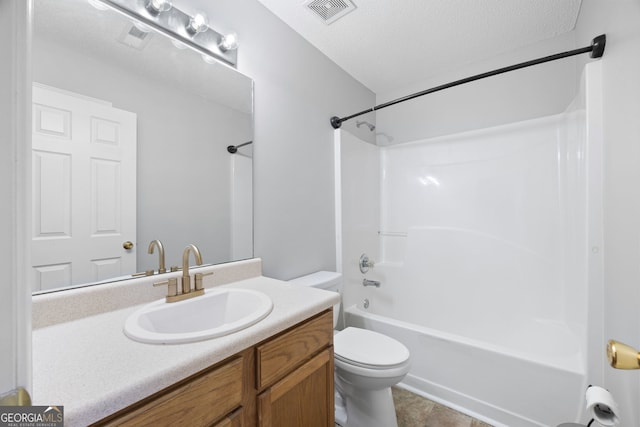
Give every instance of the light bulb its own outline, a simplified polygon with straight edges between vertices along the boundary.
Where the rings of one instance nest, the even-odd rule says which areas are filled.
[[[167,0],[147,0],[146,7],[149,12],[155,15],[170,10],[172,6],[171,1]]]
[[[219,42],[218,47],[224,52],[231,50],[234,50],[238,48],[238,38],[236,33],[230,33],[222,37],[221,41]]]
[[[197,13],[197,14],[193,16],[190,20],[189,24],[186,28],[189,33],[193,35],[202,32],[206,31],[208,28],[208,21],[205,15],[201,13]]]

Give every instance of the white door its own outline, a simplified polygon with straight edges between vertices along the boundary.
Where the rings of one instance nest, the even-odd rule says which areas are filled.
[[[34,83],[33,92],[32,174],[32,239],[31,250],[32,280],[34,291],[98,281],[135,272],[136,268],[135,247],[126,250],[123,244],[128,241],[135,243],[136,233],[136,114],[112,107],[110,103],[40,85]]]

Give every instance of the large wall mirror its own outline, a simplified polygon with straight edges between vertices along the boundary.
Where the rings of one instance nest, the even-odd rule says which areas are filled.
[[[84,0],[34,0],[33,53],[33,116],[31,178],[30,259],[29,273],[34,293],[67,287],[126,279],[136,273],[160,269],[157,245],[151,255],[148,247],[153,240],[162,241],[167,267],[181,264],[182,251],[189,243],[198,245],[205,264],[215,264],[252,257],[252,144],[244,145],[232,154],[226,148],[253,141],[253,81],[232,68],[214,61],[204,62],[202,55],[110,9],[101,11]]]

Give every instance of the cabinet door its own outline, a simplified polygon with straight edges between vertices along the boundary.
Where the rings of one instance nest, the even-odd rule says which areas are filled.
[[[334,380],[333,351],[331,347],[324,350],[294,371],[267,389],[258,396],[258,426],[263,427],[334,427]]]
[[[241,408],[231,414],[212,426],[213,427],[243,427],[242,408]]]

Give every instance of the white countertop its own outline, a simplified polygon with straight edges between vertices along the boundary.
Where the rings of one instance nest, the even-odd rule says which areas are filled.
[[[339,294],[318,289],[293,285],[285,282],[260,276],[222,286],[259,290],[270,296],[274,304],[272,312],[263,320],[248,328],[230,335],[194,343],[170,345],[144,344],[128,339],[122,331],[127,316],[144,304],[129,307],[40,328],[33,331],[33,405],[64,405],[65,426],[84,426],[103,418],[133,403],[245,349],[332,306],[339,301]]]

